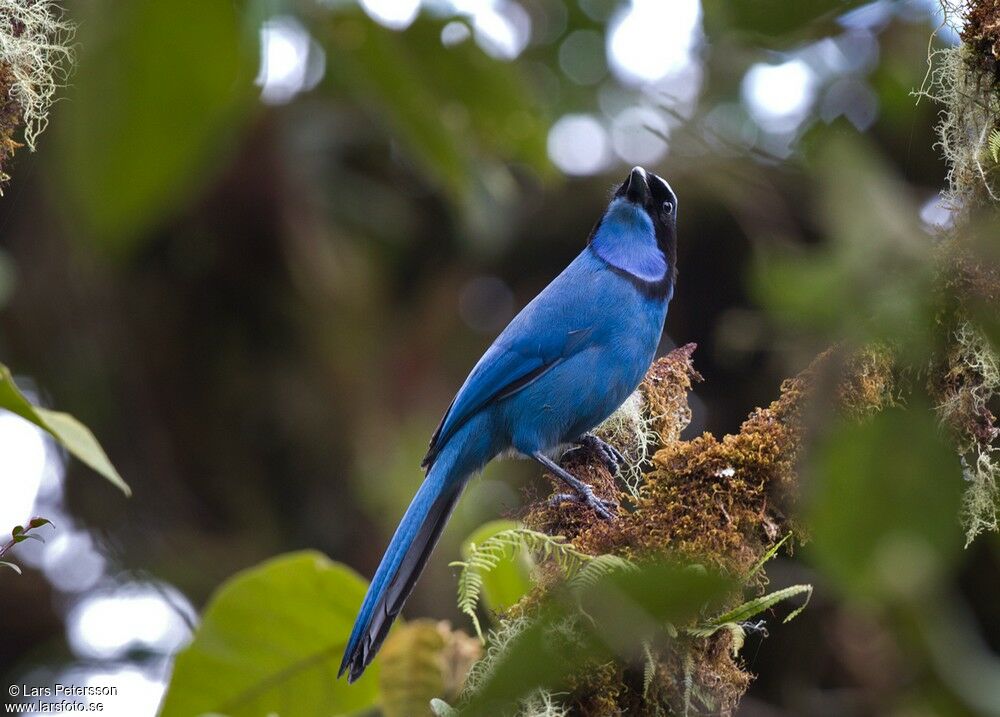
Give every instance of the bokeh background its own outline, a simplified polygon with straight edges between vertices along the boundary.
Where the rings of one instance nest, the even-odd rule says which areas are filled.
[[[837,2],[610,0],[74,0],[66,8],[77,26],[77,66],[35,154],[20,153],[0,209],[0,356],[36,400],[71,412],[92,428],[135,493],[131,500],[60,453],[40,432],[11,415],[0,415],[0,530],[41,514],[56,526],[14,549],[26,575],[0,574],[0,673],[9,682],[116,682],[126,696],[107,707],[129,717],[155,714],[175,652],[187,642],[199,608],[224,578],[279,552],[313,546],[369,576],[422,475],[418,466],[431,431],[472,364],[506,322],[579,251],[614,186],[635,163],[667,177],[680,197],[680,279],[660,351],[693,341],[704,382],[695,388],[691,433],[736,431],[748,411],[775,398],[780,382],[841,335],[864,305],[864,288],[834,278],[818,287],[836,320],[798,320],[770,260],[828,246],[846,217],[873,211],[867,184],[855,184],[857,166],[898,188],[907,201],[894,207],[923,245],[950,216],[938,198],[947,174],[932,132],[938,108],[911,95],[926,79],[928,45],[957,42],[932,0]],[[815,582],[817,595],[798,621],[752,638],[743,655],[758,678],[742,708],[745,715],[996,714],[953,697],[945,677],[898,648],[875,612],[844,603],[805,560],[782,558],[773,570],[772,583]],[[511,515],[544,489],[531,465],[493,464],[467,491],[405,613],[463,621],[454,606],[454,561],[460,541],[486,519]],[[1000,543],[991,533],[963,552],[947,587],[957,600],[974,650],[1000,649]]]

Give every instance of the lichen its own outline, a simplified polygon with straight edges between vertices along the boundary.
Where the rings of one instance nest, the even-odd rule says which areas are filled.
[[[930,85],[921,93],[940,103],[939,146],[948,165],[949,187],[944,196],[956,219],[950,230],[941,230],[940,277],[949,308],[938,318],[946,339],[930,370],[930,390],[937,402],[939,416],[955,443],[968,483],[962,513],[968,543],[984,530],[997,530],[1000,505],[1000,429],[990,406],[1000,394],[1000,357],[984,332],[976,307],[996,307],[1000,301],[1000,272],[994,262],[982,256],[995,237],[982,236],[982,226],[996,226],[996,204],[1000,199],[1000,168],[997,151],[1000,134],[1000,3],[995,0],[942,0],[946,20],[962,37],[959,46],[931,52]]]
[[[915,94],[933,100],[942,107],[937,128],[938,144],[948,165],[948,189],[944,194],[945,204],[959,215],[999,198],[997,162],[992,159],[991,138],[1000,127],[1000,55],[1000,5],[994,0],[942,0],[945,22],[960,34],[962,42],[956,46],[931,50],[928,58],[929,68],[927,83]]]
[[[931,390],[938,402],[938,415],[949,431],[960,456],[968,485],[963,501],[962,519],[966,529],[967,544],[985,530],[998,530],[998,507],[1000,503],[1000,463],[997,458],[1000,454],[1000,428],[990,406],[995,397],[1000,393],[1000,360],[986,336],[971,321],[962,321],[954,328],[942,360],[932,373]]]
[[[635,391],[612,416],[605,421],[594,431],[597,436],[618,448],[626,460],[619,473],[623,482],[633,496],[637,496],[642,480],[643,470],[658,442],[659,436],[653,428],[654,420],[645,405],[645,395],[640,391]]]
[[[34,152],[37,138],[47,126],[49,110],[58,88],[66,82],[72,59],[70,44],[74,31],[73,26],[64,19],[61,7],[50,0],[0,0],[0,188],[9,178],[7,170],[15,150],[25,145]]]

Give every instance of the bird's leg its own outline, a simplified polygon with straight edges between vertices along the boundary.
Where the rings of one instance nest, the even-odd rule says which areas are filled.
[[[531,455],[536,461],[571,487],[577,493],[573,494],[558,494],[552,498],[556,503],[565,500],[580,502],[594,509],[601,518],[612,520],[614,515],[613,511],[618,507],[615,502],[598,499],[590,485],[578,479],[562,468],[547,456],[539,451]]]
[[[626,461],[625,458],[618,449],[591,433],[586,433],[575,443],[579,446],[592,449],[612,475],[617,475],[620,468]]]

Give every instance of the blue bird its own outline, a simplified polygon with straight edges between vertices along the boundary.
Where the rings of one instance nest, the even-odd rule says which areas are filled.
[[[434,433],[422,464],[427,476],[404,515],[370,584],[344,654],[338,677],[347,671],[350,683],[359,677],[374,657],[412,589],[469,479],[496,456],[513,454],[533,459],[575,491],[557,498],[582,502],[607,520],[618,506],[597,498],[590,487],[559,466],[552,458],[570,444],[591,445],[611,467],[621,458],[617,451],[588,432],[613,413],[636,388],[654,359],[676,279],[676,196],[665,180],[635,166],[615,193],[580,255],[512,320],[474,367]]]

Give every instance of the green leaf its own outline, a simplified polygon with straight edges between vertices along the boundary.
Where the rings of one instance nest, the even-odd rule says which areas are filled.
[[[21,568],[17,565],[13,563],[5,561],[0,561],[0,567],[5,567],[10,569],[20,575],[22,572]]]
[[[241,4],[226,0],[113,0],[79,7],[83,17],[78,18],[80,55],[68,102],[61,109],[59,127],[60,159],[70,198],[94,240],[118,250],[128,249],[138,235],[195,194],[221,165],[218,155],[238,138],[240,130],[253,115],[251,108],[256,91],[252,81],[257,68],[257,36],[243,31]]]
[[[378,667],[376,662],[353,686],[335,676],[367,584],[355,572],[311,550],[279,556],[236,575],[220,587],[210,601],[192,644],[178,655],[160,717],[192,717],[214,712],[232,717],[259,717],[274,713],[286,717],[309,717],[346,714],[375,704]]]
[[[127,496],[131,495],[131,490],[114,467],[90,430],[69,414],[53,411],[32,405],[17,387],[8,368],[0,363],[0,409],[6,409],[45,430],[73,456],[106,478],[124,492]]]
[[[890,408],[862,423],[845,422],[834,426],[815,448],[810,459],[812,480],[805,523],[811,527],[812,541],[807,548],[814,561],[832,579],[832,583],[850,594],[870,598],[903,597],[915,599],[946,572],[961,550],[962,536],[958,519],[963,481],[958,457],[944,443],[930,407],[917,402],[905,409]]]
[[[501,556],[495,567],[491,571],[482,573],[483,582],[482,591],[484,600],[488,608],[495,611],[504,610],[517,603],[531,588],[531,572],[534,562],[526,546],[522,545]],[[467,538],[461,549],[463,557],[468,561],[472,556],[475,546],[504,531],[517,529],[518,523],[507,520],[495,520],[481,526]]]

